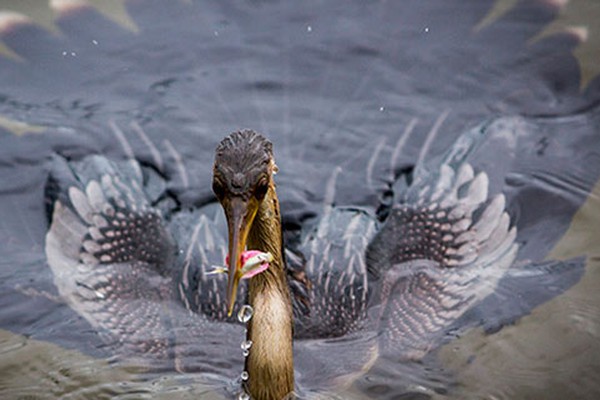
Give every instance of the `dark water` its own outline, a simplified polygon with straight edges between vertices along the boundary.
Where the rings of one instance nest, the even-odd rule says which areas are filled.
[[[0,344],[1,363],[0,398],[77,397],[209,396],[187,376],[146,377],[99,360],[111,357],[97,332],[65,304],[47,299],[57,295],[43,250],[47,226],[43,190],[52,153],[74,158],[96,153],[119,159],[133,154],[142,162],[152,164],[167,177],[171,189],[185,205],[203,205],[212,201],[210,180],[214,146],[228,132],[246,127],[261,131],[273,141],[280,172],[277,177],[285,227],[290,231],[321,212],[328,179],[339,166],[334,203],[376,208],[394,176],[404,169],[440,154],[462,133],[486,120],[516,116],[515,143],[486,142],[470,162],[489,174],[492,192],[505,192],[521,245],[517,263],[588,255],[586,275],[573,290],[540,307],[517,324],[487,336],[477,327],[420,363],[398,364],[384,358],[348,388],[337,389],[330,395],[345,398],[418,398],[432,396],[491,398],[593,398],[599,394],[600,346],[600,314],[597,235],[600,191],[589,196],[600,174],[600,79],[591,79],[581,88],[581,69],[574,49],[594,54],[595,32],[591,29],[586,48],[576,35],[561,33],[532,42],[533,38],[564,13],[547,1],[522,1],[481,30],[475,28],[498,4],[492,1],[314,2],[241,1],[233,2],[124,1],[130,20],[118,13],[121,2],[114,2],[112,20],[93,8],[54,9],[3,1],[0,6],[34,15],[55,15],[55,30],[33,23],[5,24],[0,31],[0,39],[18,57],[0,57],[0,249],[0,328],[23,336],[2,333]],[[481,312],[501,314],[502,295]],[[570,2],[567,7],[587,8],[589,2]],[[219,387],[233,384],[215,377]]]

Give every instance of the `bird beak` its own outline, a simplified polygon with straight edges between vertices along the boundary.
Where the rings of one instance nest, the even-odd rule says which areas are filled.
[[[247,237],[254,218],[258,209],[258,205],[255,199],[245,200],[240,197],[233,197],[223,205],[228,225],[229,248],[228,283],[227,293],[228,305],[228,316],[231,316],[236,300],[239,282],[242,274],[241,269],[241,256],[246,247]]]

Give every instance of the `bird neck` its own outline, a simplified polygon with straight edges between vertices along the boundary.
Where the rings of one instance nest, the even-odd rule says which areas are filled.
[[[253,316],[249,322],[247,337],[253,343],[246,361],[246,369],[249,375],[248,387],[250,396],[256,400],[279,400],[289,395],[294,389],[292,337],[293,321],[291,301],[284,265],[280,210],[274,184],[271,184],[254,220],[248,239],[249,248],[271,253],[274,259],[267,270],[250,279],[249,284],[249,302],[254,310]]]

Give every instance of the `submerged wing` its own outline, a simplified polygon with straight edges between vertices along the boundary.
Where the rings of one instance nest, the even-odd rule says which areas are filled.
[[[171,217],[168,225],[164,215],[172,206],[164,196],[164,183],[149,171],[143,171],[135,161],[113,163],[102,157],[92,156],[77,162],[69,162],[59,157],[53,158],[47,188],[52,220],[46,239],[46,255],[60,293],[71,307],[118,345],[132,352],[177,361],[177,342],[190,343],[184,338],[205,335],[208,320],[222,317],[221,310],[216,306],[200,307],[206,299],[211,299],[222,279],[216,277],[209,282],[204,273],[213,263],[222,263],[224,243],[215,221],[200,213],[180,213]],[[186,345],[185,354],[194,354],[193,348]]]
[[[515,243],[516,229],[510,226],[510,218],[504,210],[505,200],[503,194],[488,198],[488,177],[482,172],[476,174],[471,166],[463,160],[472,147],[472,137],[466,134],[438,165],[416,169],[414,182],[405,192],[402,201],[393,207],[387,221],[368,248],[367,255],[369,269],[375,281],[379,281],[381,343],[385,350],[406,357],[420,357],[437,344],[453,323],[478,301],[491,293],[514,260],[518,247]]]

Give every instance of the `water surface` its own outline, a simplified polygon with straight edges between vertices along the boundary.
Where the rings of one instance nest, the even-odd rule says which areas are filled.
[[[323,2],[297,3],[272,1],[218,2],[130,0],[92,7],[49,6],[9,1],[0,2],[0,8],[29,15],[31,20],[13,16],[2,21],[0,37],[5,56],[0,57],[0,248],[1,398],[54,398],[183,396],[206,392],[201,377],[183,377],[175,373],[152,377],[137,370],[122,372],[97,331],[59,300],[44,254],[44,237],[48,226],[43,190],[52,153],[76,159],[94,153],[120,160],[132,155],[160,171],[184,206],[199,206],[214,201],[209,185],[215,144],[231,131],[247,127],[261,131],[273,141],[280,172],[277,177],[285,227],[291,233],[322,210],[328,181],[338,166],[335,204],[376,208],[396,174],[444,152],[463,132],[489,119],[519,116],[519,128],[513,144],[491,141],[483,146],[470,162],[489,173],[492,191],[506,193],[508,210],[519,231],[519,264],[587,256],[585,277],[570,290],[533,310],[532,314],[493,334],[476,327],[453,340],[422,363],[397,363],[383,358],[348,388],[340,388],[327,395],[345,398],[400,398],[404,395],[439,397],[528,398],[594,398],[600,393],[599,286],[596,228],[599,216],[597,183],[600,172],[600,80],[585,61],[595,55],[598,34],[589,23],[585,42],[580,31],[559,30],[553,35],[541,35],[549,26],[586,25],[588,14],[600,15],[592,1],[571,1],[560,9],[550,1],[522,1],[499,13],[506,1]],[[230,388],[236,383],[221,377],[209,377],[214,386]]]

